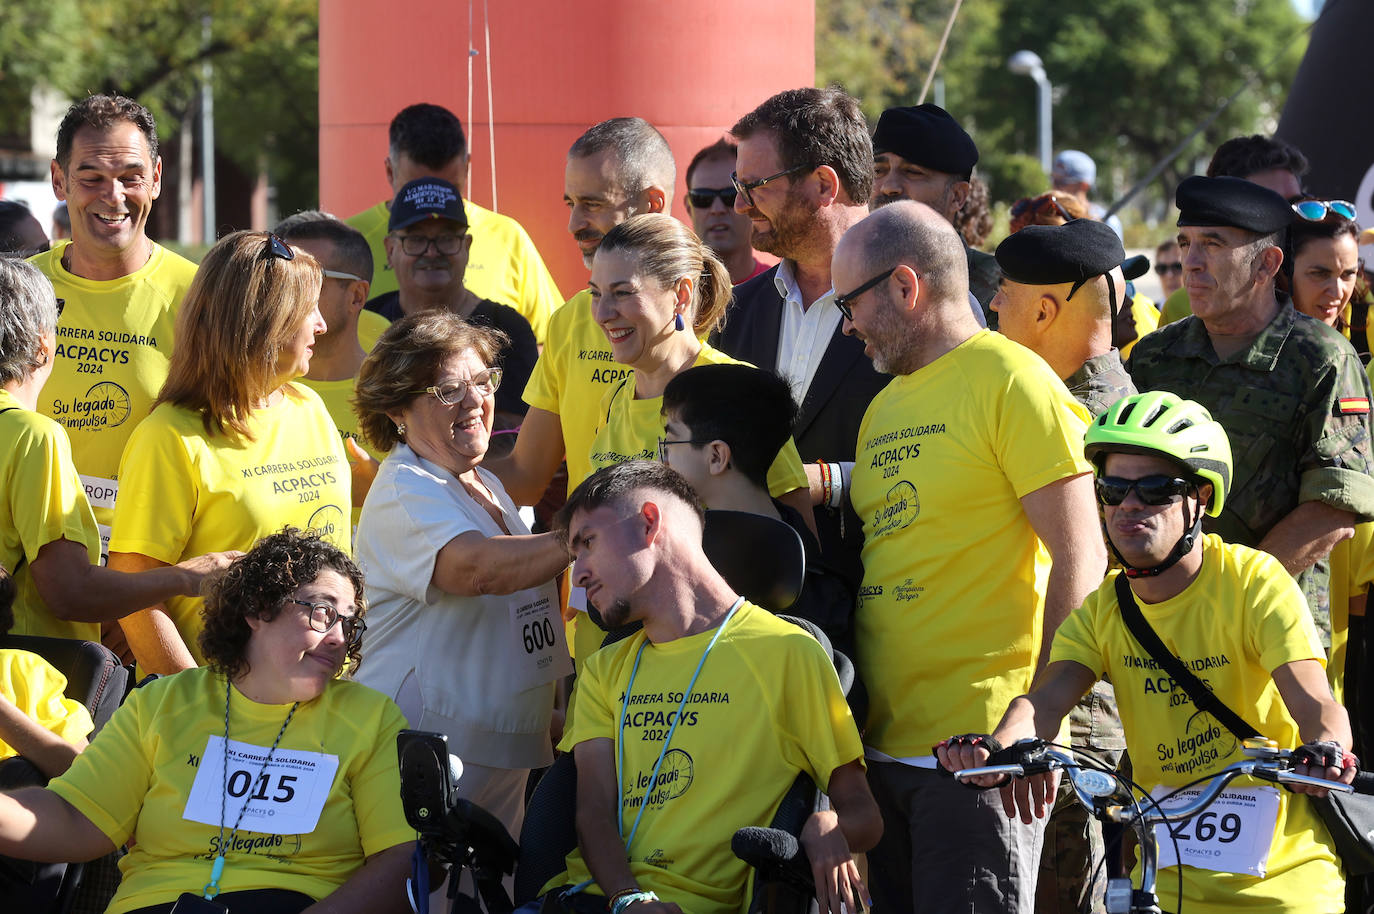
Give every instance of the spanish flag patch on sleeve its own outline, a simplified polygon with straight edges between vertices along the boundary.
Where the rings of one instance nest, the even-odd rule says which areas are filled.
[[[1337,413],[1341,415],[1360,414],[1366,414],[1370,412],[1370,400],[1366,397],[1344,397],[1337,400]]]

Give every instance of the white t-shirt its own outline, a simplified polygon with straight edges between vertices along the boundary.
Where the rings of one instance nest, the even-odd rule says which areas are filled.
[[[572,671],[559,614],[559,597],[553,581],[511,594],[459,597],[431,585],[438,552],[453,538],[473,530],[491,538],[505,533],[450,472],[418,456],[404,442],[395,446],[382,464],[361,512],[355,554],[367,578],[368,610],[363,663],[354,678],[395,699],[409,676],[418,680],[423,715],[408,722],[414,728],[440,731],[449,735],[451,751],[467,762],[498,768],[537,768],[553,761],[548,734],[556,678]],[[513,536],[530,533],[497,478],[479,467],[481,481],[496,495],[507,528]],[[553,658],[534,672],[535,644],[540,655]],[[521,688],[501,688],[516,681],[536,684]],[[532,624],[540,630],[531,635],[521,629]],[[552,652],[546,647],[549,636],[557,637]]]

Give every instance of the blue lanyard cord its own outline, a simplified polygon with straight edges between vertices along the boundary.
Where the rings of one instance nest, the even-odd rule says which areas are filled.
[[[703,652],[680,703],[677,714],[671,725],[654,767],[643,798],[629,834],[625,834],[623,823],[624,802],[623,783],[624,761],[624,739],[623,734],[631,692],[644,649],[648,642],[647,636],[639,647],[624,694],[617,732],[617,827],[625,846],[627,854],[648,804],[649,797],[656,785],[659,773],[670,744],[708,655],[737,611],[743,605],[744,597],[738,597]]]

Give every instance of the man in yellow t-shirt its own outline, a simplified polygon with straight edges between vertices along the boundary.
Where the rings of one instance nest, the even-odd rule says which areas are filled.
[[[1159,390],[1125,398],[1091,425],[1084,452],[1094,463],[1109,541],[1125,569],[1115,573],[1066,620],[1054,640],[1050,663],[1028,693],[1012,700],[992,735],[991,750],[1033,736],[1053,740],[1063,716],[1100,675],[1114,681],[1136,781],[1148,789],[1182,787],[1243,758],[1241,738],[1209,711],[1196,708],[1187,690],[1163,673],[1158,659],[1142,648],[1123,618],[1116,591],[1122,574],[1142,616],[1161,642],[1233,712],[1285,749],[1302,744],[1297,772],[1349,783],[1356,772],[1348,717],[1332,697],[1323,668],[1325,655],[1299,587],[1273,556],[1202,533],[1202,516],[1221,512],[1232,482],[1232,456],[1226,432],[1201,405]],[[1251,840],[1205,839],[1199,827],[1181,852],[1183,898],[1176,897],[1172,873],[1159,877],[1163,909],[1217,914],[1239,908],[1282,912],[1343,910],[1343,878],[1328,834],[1309,800],[1249,779],[1237,779],[1222,798],[1233,805],[1213,810],[1230,814]],[[983,765],[990,755],[987,737],[968,735],[949,739],[938,748],[940,763],[950,770]],[[1028,790],[1003,790],[1009,815],[1042,816],[1054,789],[1052,776],[1033,777]],[[1221,869],[1214,861],[1227,842],[1252,849]],[[1293,786],[1294,793],[1313,793],[1313,789]]]
[[[194,275],[196,265],[154,243],[146,234],[147,217],[160,193],[162,165],[152,114],[133,100],[118,96],[92,95],[71,106],[58,128],[56,156],[51,164],[52,187],[58,200],[66,201],[72,224],[72,239],[30,259],[49,277],[65,307],[59,322],[53,372],[42,393],[38,410],[63,425],[71,442],[74,461],[100,527],[102,558],[106,553],[119,482],[118,471],[122,450],[134,426],[147,415],[167,375],[177,309]]]
[[[643,630],[588,659],[561,747],[576,758],[579,848],[567,857],[567,871],[549,882],[546,892],[569,886],[641,912],[682,909],[697,914],[735,914],[745,908],[749,869],[730,850],[730,838],[739,827],[767,825],[796,776],[804,771],[830,796],[832,808],[810,815],[799,839],[813,865],[821,911],[855,910],[868,897],[850,854],[868,849],[881,831],[879,814],[863,776],[862,747],[829,658],[812,636],[740,598],[711,565],[701,548],[704,516],[695,493],[680,475],[659,462],[631,461],[600,469],[573,492],[557,520],[576,554],[573,577],[614,627],[640,620]]]
[[[308,374],[299,381],[319,394],[343,440],[352,467],[353,493],[352,525],[356,528],[359,512],[378,463],[385,457],[362,435],[352,401],[357,373],[366,355],[359,341],[359,319],[368,298],[373,268],[372,252],[362,234],[342,221],[319,211],[307,211],[284,219],[273,231],[285,241],[308,252],[320,262],[324,273],[318,304],[328,330],[316,337]]]
[[[486,461],[517,505],[532,505],[541,499],[566,455],[569,491],[593,472],[591,453],[599,419],[598,409],[607,388],[629,376],[629,369],[614,362],[604,333],[592,317],[589,293],[585,288],[552,314],[546,343],[524,392],[528,409],[512,454],[506,458]],[[670,212],[676,172],[671,149],[660,133],[642,118],[623,117],[606,120],[588,129],[569,149],[565,174],[564,201],[570,212],[568,229],[579,247],[588,270],[601,239],[612,228],[638,212]],[[573,652],[578,661],[599,646],[604,634],[581,613],[576,618]]]
[[[1102,580],[1106,559],[1081,442],[1087,416],[1042,359],[999,334],[980,329],[968,306],[967,261],[959,235],[941,215],[924,204],[902,201],[881,208],[843,235],[831,268],[846,332],[861,339],[876,369],[895,377],[871,402],[860,428],[851,487],[852,504],[864,527],[863,580],[855,622],[859,671],[871,697],[866,732],[870,782],[884,815],[885,835],[869,857],[875,904],[893,911],[1032,910],[1043,825],[1009,822],[994,799],[936,776],[929,747],[949,731],[987,731],[1011,698],[1027,689],[1058,624]]]
[[[527,232],[513,219],[474,204],[467,196],[470,156],[460,119],[441,106],[421,103],[402,109],[389,124],[389,150],[384,164],[392,196],[346,221],[365,235],[378,268],[370,291],[375,296],[397,291],[397,280],[387,263],[384,241],[387,234],[391,199],[410,181],[425,177],[443,179],[458,188],[466,214],[472,245],[464,282],[475,295],[514,307],[529,322],[540,344],[546,343],[549,317],[564,299]]]

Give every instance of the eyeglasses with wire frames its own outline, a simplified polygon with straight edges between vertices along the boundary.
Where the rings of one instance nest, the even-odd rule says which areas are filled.
[[[457,379],[441,385],[430,386],[420,391],[412,392],[416,395],[427,393],[433,396],[444,406],[456,406],[464,400],[469,388],[476,390],[481,398],[491,397],[499,387],[503,373],[501,368],[493,367],[469,379]]]
[[[752,196],[752,191],[780,178],[792,175],[802,171],[808,170],[808,166],[796,166],[751,182],[742,182],[735,172],[731,172],[731,182],[737,193],[743,197],[747,205],[754,206],[755,202]]]
[[[1184,495],[1196,488],[1196,483],[1181,478],[1162,475],[1152,475],[1136,479],[1129,479],[1111,476],[1102,476],[1094,480],[1097,497],[1104,506],[1120,506],[1134,489],[1143,504],[1153,506],[1169,505],[1176,497]]]
[[[894,265],[893,267],[870,279],[848,293],[835,296],[834,302],[844,318],[852,323],[854,319],[851,307],[852,303],[860,296],[888,278],[895,272],[898,266]]]
[[[658,458],[661,463],[668,463],[668,446],[672,445],[687,444],[695,446],[711,443],[708,441],[693,439],[668,439],[664,437],[659,437],[657,445],[658,454]]]
[[[314,603],[312,602],[292,599],[285,602],[306,608],[308,621],[311,629],[322,634],[327,634],[335,624],[339,623],[347,645],[351,648],[359,644],[367,627],[364,620],[355,616],[342,616],[334,605],[323,602]]]
[[[269,232],[264,244],[263,255],[270,260],[277,259],[288,261],[293,261],[296,256],[295,251],[290,246],[274,233]]]
[[[443,256],[453,256],[461,251],[465,233],[445,233],[432,237],[417,233],[411,234],[392,233],[391,236],[399,241],[402,251],[409,256],[418,257],[426,254],[431,245]]]

